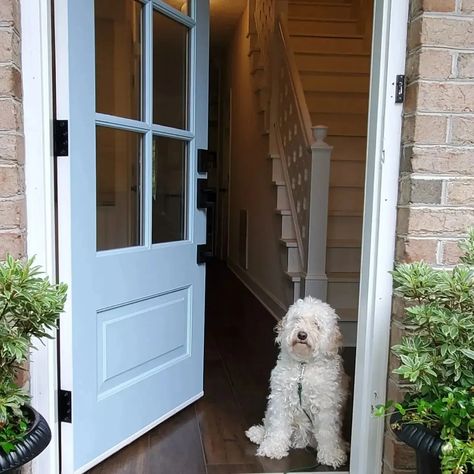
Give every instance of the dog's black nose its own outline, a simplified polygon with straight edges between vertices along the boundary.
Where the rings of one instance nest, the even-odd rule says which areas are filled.
[[[307,333],[303,331],[299,331],[297,335],[298,339],[302,341],[305,341],[307,338]]]

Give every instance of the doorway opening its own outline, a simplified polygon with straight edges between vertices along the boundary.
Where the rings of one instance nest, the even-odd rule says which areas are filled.
[[[305,470],[315,464],[314,452],[294,449],[287,458],[278,461],[255,456],[256,447],[246,439],[244,431],[263,417],[268,393],[268,381],[278,353],[272,329],[294,300],[309,293],[324,299],[337,310],[345,341],[343,355],[346,371],[354,382],[361,246],[366,159],[372,27],[372,0],[335,0],[331,2],[291,0],[279,12],[274,2],[261,0],[222,2],[211,0],[211,29],[209,119],[209,151],[207,190],[213,197],[207,211],[207,242],[213,257],[207,267],[204,397],[92,470],[91,473],[208,473],[285,472],[295,469]],[[307,149],[297,141],[306,132],[288,119],[291,114],[298,115],[301,123],[308,122],[315,135],[311,137],[329,157],[326,183],[319,180],[324,171],[312,174],[310,169],[298,165]],[[310,256],[310,246],[317,246],[316,258],[325,257],[313,275],[301,262],[301,251]],[[319,209],[319,226],[305,226],[297,215]],[[345,417],[344,436],[350,443],[353,400],[350,396]],[[261,36],[279,29],[280,37],[269,42]],[[318,186],[325,192],[306,196],[302,190]],[[308,154],[317,161],[322,155],[316,146]],[[280,38],[284,47],[274,50],[272,44]],[[294,110],[290,97],[294,93],[299,110]],[[328,466],[318,466],[313,472],[329,471]],[[285,74],[269,73],[285,67]],[[289,104],[284,117],[277,114]],[[339,471],[350,471],[348,464]]]

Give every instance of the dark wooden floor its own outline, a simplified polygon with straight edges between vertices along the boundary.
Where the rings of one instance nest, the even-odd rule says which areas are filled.
[[[244,432],[248,427],[261,420],[265,409],[269,375],[276,359],[277,351],[273,341],[275,320],[229,270],[220,263],[208,264],[206,316],[205,381],[205,397],[179,413],[90,471],[89,474],[222,474],[284,472],[298,468],[305,468],[315,464],[314,454],[304,450],[293,450],[287,458],[277,461],[255,456],[255,446],[246,439]],[[354,375],[355,350],[346,349],[344,355],[348,373]],[[350,432],[350,423],[346,423],[345,431],[347,440]],[[320,466],[312,471],[330,471],[330,468]],[[349,408],[346,419],[351,419]]]

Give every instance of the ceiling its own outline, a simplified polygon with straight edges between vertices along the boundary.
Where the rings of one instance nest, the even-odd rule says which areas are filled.
[[[224,48],[228,43],[232,36],[232,34],[237,23],[245,8],[247,0],[210,0],[211,20],[210,31],[211,29],[211,49],[217,49]]]

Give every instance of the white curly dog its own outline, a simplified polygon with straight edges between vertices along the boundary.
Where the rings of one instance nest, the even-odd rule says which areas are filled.
[[[319,463],[336,468],[344,464],[347,459],[347,444],[341,436],[343,413],[348,394],[348,378],[344,371],[342,357],[338,354],[342,344],[342,337],[337,324],[338,316],[328,304],[311,297],[307,297],[296,302],[289,308],[287,315],[278,323],[276,341],[280,346],[280,352],[276,365],[271,374],[270,385],[271,392],[262,425],[255,425],[246,431],[247,438],[259,445],[257,455],[277,459],[287,456],[289,448],[303,448],[309,445],[317,449],[317,458]]]

